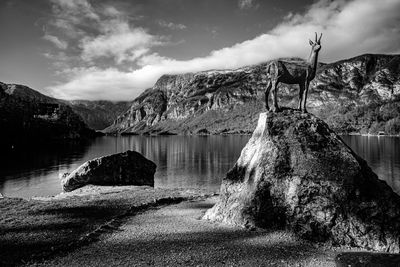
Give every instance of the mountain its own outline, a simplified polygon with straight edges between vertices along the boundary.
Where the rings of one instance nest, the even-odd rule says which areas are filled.
[[[50,141],[70,139],[78,139],[91,137],[95,135],[94,131],[89,129],[79,116],[72,109],[61,101],[42,94],[26,86],[14,84],[0,83],[0,146],[5,147],[17,147],[20,145],[46,143]]]
[[[215,70],[177,75],[163,75],[152,88],[147,89],[137,98],[133,101],[131,107],[114,121],[112,125],[105,129],[105,133],[136,134],[213,134],[236,133],[250,133],[255,129],[257,115],[264,110],[264,91],[267,83],[266,68],[269,62],[232,70]],[[327,121],[331,128],[343,133],[358,132],[364,133],[383,131],[395,134],[400,133],[400,55],[381,55],[368,54],[328,64],[320,63],[315,77],[310,86],[307,105],[309,111]],[[280,84],[278,95],[280,105],[291,107],[297,107],[298,99],[298,85]],[[286,64],[307,64],[304,60],[296,58],[285,58]]]
[[[71,101],[65,101],[65,103],[71,106],[72,110],[79,115],[80,115],[84,122],[92,129],[101,130],[112,124],[115,119],[122,113],[126,111],[130,106],[132,102],[128,102],[122,101],[120,102],[102,101],[73,100]]]

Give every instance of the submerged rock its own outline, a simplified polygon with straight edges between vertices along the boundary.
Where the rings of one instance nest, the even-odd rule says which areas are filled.
[[[354,153],[335,132],[329,129],[326,123],[311,114],[304,114],[289,109],[281,113],[262,113],[259,118],[258,125],[251,138],[242,151],[239,159],[223,180],[219,202],[205,214],[204,219],[247,227],[288,226],[303,238],[320,242],[331,242],[335,245],[355,246],[379,251],[399,252],[400,222],[400,197],[369,168],[366,162]]]
[[[63,190],[67,192],[71,191],[89,184],[98,185],[145,185],[154,186],[154,174],[156,170],[156,164],[149,160],[139,153],[134,151],[127,151],[125,152],[97,158],[88,161],[83,164],[73,172],[64,174],[61,178]]]

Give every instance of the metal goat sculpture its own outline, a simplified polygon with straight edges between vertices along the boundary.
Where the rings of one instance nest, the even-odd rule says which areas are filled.
[[[306,105],[308,90],[310,82],[314,79],[316,72],[318,58],[318,54],[321,49],[321,42],[322,32],[319,38],[315,32],[315,41],[308,40],[311,46],[311,51],[309,59],[307,63],[302,65],[278,60],[272,61],[267,68],[267,74],[268,80],[265,95],[266,109],[276,113],[280,111],[277,101],[277,91],[279,83],[292,84],[298,84],[300,89],[299,92],[299,102],[298,109],[305,113],[307,112]],[[272,88],[272,101],[273,105],[270,110],[268,103],[268,98]]]

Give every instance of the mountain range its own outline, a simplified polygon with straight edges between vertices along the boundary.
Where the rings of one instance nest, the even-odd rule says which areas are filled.
[[[78,100],[69,101],[52,98],[23,85],[0,83],[0,145],[10,146],[34,138],[39,142],[52,140],[79,139],[95,136],[95,130],[101,130],[107,134],[226,134],[248,134],[253,132],[259,112],[265,112],[264,92],[267,82],[266,69],[269,62],[232,70],[214,70],[176,75],[162,75],[153,87],[146,90],[137,98],[129,102],[92,101]],[[366,133],[375,134],[381,132],[388,134],[400,134],[400,55],[384,55],[366,54],[360,56],[327,64],[319,63],[316,76],[310,86],[307,105],[308,111],[323,119],[335,130],[340,133]],[[279,105],[286,107],[295,108],[298,102],[298,85],[280,84],[278,92]],[[296,58],[284,58],[286,64],[307,64],[304,60]]]
[[[164,75],[160,77],[153,87],[146,90],[132,102],[131,106],[114,121],[104,132],[116,134],[235,134],[252,133],[259,113],[264,111],[264,92],[267,82],[266,69],[270,61],[264,63],[232,70],[214,70],[176,75]],[[328,64],[319,63],[315,79],[311,82],[307,104],[308,110],[328,122],[331,127],[341,133],[377,133],[381,131],[392,134],[400,134],[400,55],[388,55],[367,54]],[[293,108],[297,107],[298,99],[298,85],[292,85],[280,84],[278,94],[280,105]],[[304,60],[296,58],[280,59],[288,64],[307,64]]]
[[[125,111],[131,106],[131,102],[125,101],[116,101],[116,102],[100,100],[101,101],[75,100],[65,101],[65,104],[69,105],[75,113],[79,114],[85,123],[91,128],[95,130],[102,130],[111,125],[116,118]]]
[[[57,99],[42,94],[26,86],[21,85],[0,83],[0,146],[8,148],[17,148],[24,145],[47,143],[54,141],[89,138],[96,135],[95,131],[88,127],[78,114],[76,114],[70,106]]]

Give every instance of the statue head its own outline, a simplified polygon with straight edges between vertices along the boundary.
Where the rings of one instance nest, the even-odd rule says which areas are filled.
[[[315,41],[309,40],[309,44],[311,45],[313,53],[314,52],[319,52],[319,51],[321,48],[321,44],[322,32],[319,38],[318,37],[316,32],[315,34]]]

